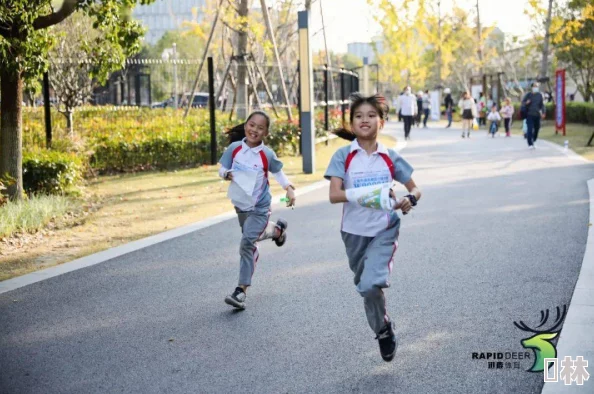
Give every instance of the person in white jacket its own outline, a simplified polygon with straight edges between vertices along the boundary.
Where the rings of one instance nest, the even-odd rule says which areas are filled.
[[[467,90],[463,95],[462,99],[459,101],[458,106],[462,115],[462,138],[465,138],[465,130],[466,132],[466,137],[470,138],[470,131],[472,128],[473,120],[478,116],[477,112],[477,108],[475,103]]]
[[[410,139],[410,132],[413,120],[417,113],[417,107],[416,98],[411,92],[411,87],[407,86],[403,95],[399,96],[399,106],[402,117],[404,122],[405,140]]]

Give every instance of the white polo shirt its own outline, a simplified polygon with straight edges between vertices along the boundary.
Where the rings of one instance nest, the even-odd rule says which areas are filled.
[[[391,185],[393,180],[391,171],[382,154],[386,156],[392,162],[395,171],[394,179],[403,184],[411,179],[413,168],[397,153],[378,142],[377,150],[369,155],[355,139],[349,146],[341,148],[333,155],[328,168],[325,174],[325,178],[337,177],[341,178],[345,189],[363,187],[373,185],[387,184]],[[364,236],[373,237],[386,228],[398,218],[396,211],[389,212],[363,207],[354,202],[345,202],[343,208],[343,212],[341,230],[348,233]],[[345,173],[345,163],[350,152],[358,151],[352,158]]]
[[[283,164],[278,159],[275,153],[268,147],[262,143],[255,147],[251,148],[247,145],[245,137],[244,140],[232,143],[224,152],[219,162],[221,166],[219,170],[219,174],[222,178],[227,170],[251,172],[256,173],[256,180],[252,195],[252,202],[247,203],[240,201],[231,201],[235,206],[243,210],[251,210],[253,206],[265,208],[270,206],[271,200],[267,175],[264,170],[264,160],[267,164],[268,170],[281,185],[285,190],[291,183],[282,170]]]

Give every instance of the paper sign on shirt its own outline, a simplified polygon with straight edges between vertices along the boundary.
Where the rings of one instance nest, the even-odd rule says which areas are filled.
[[[233,179],[229,187],[227,195],[231,200],[235,206],[242,210],[249,210],[254,206],[253,193],[257,178],[257,172],[253,171],[233,171]]]
[[[388,183],[392,183],[392,179],[390,174],[388,170],[381,170],[383,171],[363,172],[353,172],[349,174],[352,180],[353,186],[355,188],[367,187],[369,186]]]

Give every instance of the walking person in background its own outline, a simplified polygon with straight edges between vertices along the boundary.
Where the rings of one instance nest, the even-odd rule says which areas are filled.
[[[478,124],[479,126],[484,125],[486,125],[486,120],[487,104],[486,99],[483,93],[481,92],[479,96],[478,103],[477,102],[479,116],[478,119]]]
[[[398,107],[398,120],[399,122],[403,120],[402,115],[401,108],[399,104]],[[406,88],[403,90],[402,90],[399,96],[399,99],[403,94],[404,96],[405,92]]]
[[[399,106],[401,114],[404,124],[405,140],[410,140],[410,132],[414,117],[417,115],[417,105],[415,97],[411,91],[411,87],[407,86],[405,90],[404,94],[399,97]]]
[[[514,108],[509,97],[506,97],[504,102],[504,106],[502,108],[500,112],[502,117],[504,121],[504,125],[506,133],[506,137],[511,137],[511,123],[514,112]]]
[[[466,132],[466,136],[470,139],[470,131],[472,127],[473,120],[477,117],[477,108],[473,98],[471,97],[469,92],[467,90],[463,95],[462,99],[459,101],[458,106],[462,115],[462,133],[461,137],[465,139],[465,130]]]
[[[522,102],[526,112],[526,119],[527,129],[526,138],[528,143],[529,149],[536,149],[534,144],[538,137],[538,133],[540,129],[540,125],[541,119],[544,119],[546,113],[545,110],[543,95],[539,91],[539,82],[533,82],[532,87],[532,91],[526,94]]]
[[[416,126],[420,128],[422,113],[423,98],[422,100],[423,93],[422,90],[417,93],[416,99],[417,107],[417,115],[415,116]]]
[[[451,92],[449,88],[444,89],[444,91],[446,95],[444,101],[445,110],[448,121],[448,125],[445,127],[447,128],[451,127],[452,121],[452,113],[454,104],[454,100],[452,99]]]
[[[423,119],[423,127],[427,129],[427,122],[429,114],[431,107],[430,101],[429,92],[430,91],[426,90],[422,97],[422,106],[424,118]]]

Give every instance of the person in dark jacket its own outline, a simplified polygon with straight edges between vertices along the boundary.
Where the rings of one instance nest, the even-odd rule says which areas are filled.
[[[416,119],[415,117],[417,127],[420,127],[422,114],[423,112],[423,93],[424,92],[420,91],[417,94],[417,112]]]
[[[444,101],[445,110],[447,117],[448,121],[448,125],[445,127],[447,128],[451,127],[452,121],[452,113],[454,105],[454,102],[452,98],[450,89],[448,88],[444,89],[444,91],[446,95]]]
[[[521,103],[527,108],[526,123],[527,129],[526,138],[530,149],[535,149],[534,143],[537,139],[540,128],[541,118],[544,119],[545,114],[544,97],[539,91],[539,82],[532,82],[532,91],[526,94]]]

